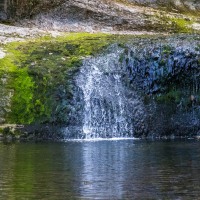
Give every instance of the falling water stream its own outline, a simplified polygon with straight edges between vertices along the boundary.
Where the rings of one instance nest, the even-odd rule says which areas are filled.
[[[136,120],[135,118],[136,114],[139,117],[142,113],[141,107],[138,99],[133,91],[129,91],[122,80],[123,78],[125,68],[119,62],[119,52],[117,53],[111,53],[101,57],[86,60],[83,65],[81,69],[80,73],[77,77],[77,86],[82,90],[83,94],[84,105],[83,112],[83,119],[82,134],[85,135],[84,139],[97,138],[122,138],[133,137],[135,128],[135,124]]]

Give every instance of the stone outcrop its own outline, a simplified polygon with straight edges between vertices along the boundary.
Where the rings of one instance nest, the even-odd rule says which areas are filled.
[[[7,1],[5,0],[0,0],[0,19],[2,20],[6,20],[8,18],[7,13],[8,12],[7,7]]]
[[[63,139],[63,133],[70,133],[69,137],[74,137],[73,132],[80,134],[80,128],[82,128],[82,115],[84,106],[82,89],[77,85],[75,80],[83,67],[87,70],[87,63],[92,63],[91,70],[97,61],[102,63],[112,64],[110,75],[106,72],[101,76],[108,78],[109,88],[112,88],[112,78],[115,78],[115,68],[120,70],[120,87],[128,90],[124,94],[125,102],[131,102],[135,99],[137,100],[133,106],[132,112],[126,108],[130,113],[125,117],[131,115],[132,135],[137,137],[184,136],[198,135],[200,128],[200,84],[199,80],[200,68],[200,42],[199,33],[200,29],[199,2],[192,0],[146,0],[49,0],[20,0],[0,0],[0,18],[3,22],[16,24],[23,27],[0,25],[0,42],[3,49],[0,49],[0,95],[0,133],[24,138]],[[39,36],[39,40],[7,44],[13,41],[22,41]],[[85,32],[91,33],[98,32],[96,35],[90,34],[67,34],[61,32]],[[100,32],[124,34],[122,35],[107,35],[98,33]],[[109,55],[116,55],[114,61],[110,62]],[[148,36],[137,37],[128,35],[144,34]],[[171,33],[188,33],[169,36],[165,36]],[[117,50],[123,53],[119,55],[115,54]],[[105,85],[98,82],[99,86],[103,87]],[[94,96],[94,106],[97,101]],[[151,37],[149,33],[157,35]],[[101,69],[101,63],[97,66]],[[162,37],[157,34],[162,33]]]
[[[200,106],[200,84],[199,80],[200,58],[200,49],[199,36],[195,37],[191,36],[167,38],[161,38],[153,40],[141,40],[139,43],[128,45],[123,56],[121,58],[122,66],[127,66],[127,74],[123,80],[131,85],[130,86],[133,90],[137,90],[141,97],[143,96],[144,107],[146,108],[146,123],[148,127],[148,136],[160,136],[164,135],[185,136],[185,135],[190,136],[197,134],[200,127],[200,114],[199,110]]]
[[[179,11],[185,11],[198,12],[200,9],[200,2],[195,0],[126,0],[131,3],[147,6],[150,6],[156,8],[171,10],[178,12]]]
[[[125,97],[129,103],[135,101],[132,111],[128,114],[133,120],[134,129],[133,134],[138,137],[188,136],[196,135],[200,129],[200,108],[200,84],[199,80],[200,66],[200,40],[199,35],[181,35],[170,37],[140,37],[136,38],[128,36],[124,37],[113,37],[112,43],[116,43],[108,49],[104,48],[102,56],[95,55],[96,58],[88,58],[83,62],[86,69],[87,63],[94,65],[98,62],[100,68],[101,64],[107,66],[112,65],[112,69],[119,69],[116,73],[120,73],[120,84],[123,85]],[[28,57],[22,63],[18,63],[19,71],[9,73],[12,79],[9,84],[7,77],[1,76],[1,84],[0,91],[4,94],[0,99],[2,106],[0,116],[2,124],[10,122],[5,120],[11,120],[12,123],[24,124],[26,126],[22,130],[22,138],[29,137],[29,132],[33,137],[49,138],[63,138],[63,133],[69,133],[68,137],[75,137],[77,132],[81,138],[81,128],[84,105],[83,96],[83,92],[79,85],[75,81],[79,73],[82,66],[80,60],[76,60],[77,53],[85,52],[88,56],[94,52],[94,48],[90,54],[85,51],[93,47],[97,48],[98,43],[103,44],[102,38],[96,36],[97,43],[94,43],[95,38],[88,36],[78,42],[78,37],[74,43],[67,40],[61,42],[52,41],[41,43],[30,44],[33,49]],[[112,88],[112,76],[115,75],[115,71],[111,71],[110,75],[106,69],[102,76],[105,80],[109,80],[109,87]],[[122,52],[111,62],[108,57],[116,52]],[[26,52],[27,46],[20,46],[21,51]],[[57,130],[55,136],[51,130]],[[43,130],[47,136],[42,134]],[[15,88],[9,92],[9,89]],[[23,67],[27,72],[23,71]],[[20,131],[19,126],[17,131]]]
[[[48,29],[64,31],[71,31],[76,32],[80,31],[93,32],[122,32],[124,33],[133,31],[172,32],[186,32],[200,29],[198,14],[199,16],[199,4],[189,0],[179,1],[136,1],[126,0],[122,1],[114,0],[95,0],[91,1],[87,0],[82,1],[78,0],[53,0],[49,1],[41,0],[34,1],[28,0],[14,1],[4,1],[4,5],[2,9],[6,12],[7,19],[18,21],[20,25],[32,27],[36,26],[46,30]],[[6,18],[2,14],[2,19]],[[191,16],[195,15],[195,17]]]

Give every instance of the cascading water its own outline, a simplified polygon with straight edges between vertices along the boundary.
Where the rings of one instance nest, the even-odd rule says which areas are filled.
[[[84,62],[76,81],[77,86],[79,87],[83,94],[83,102],[82,119],[82,130],[81,130],[83,137],[87,139],[94,138],[102,138],[125,137],[133,137],[134,135],[135,129],[137,129],[137,124],[138,118],[144,117],[142,108],[141,108],[139,99],[135,96],[138,96],[132,91],[128,90],[122,80],[124,74],[124,69],[123,65],[119,63],[119,56],[121,52],[119,49],[118,52],[108,54],[101,57],[86,59]],[[135,118],[136,114],[138,116]]]
[[[69,76],[68,86],[73,97],[64,103],[67,108],[66,123],[67,128],[63,128],[66,139],[122,138],[126,137],[130,138],[135,137],[149,136],[156,137],[162,135],[177,134],[179,137],[182,132],[189,134],[199,129],[199,92],[200,84],[198,79],[199,75],[199,46],[194,48],[199,42],[199,36],[193,45],[191,45],[193,38],[186,37],[183,44],[183,38],[177,39],[177,38],[162,40],[143,40],[139,39],[130,44],[122,45],[112,45],[103,54],[96,57],[86,58],[78,71],[73,72],[73,76]]]

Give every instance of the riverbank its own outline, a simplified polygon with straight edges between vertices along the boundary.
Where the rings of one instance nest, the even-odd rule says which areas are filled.
[[[14,130],[12,126],[7,126],[0,134],[0,143],[13,143],[17,142],[21,143],[32,142],[62,142],[75,141],[79,142],[96,141],[112,141],[118,140],[116,141],[125,140],[131,140],[152,141],[188,141],[192,140],[199,141],[200,139],[200,135],[196,134],[191,134],[189,137],[188,135],[182,136],[177,136],[173,134],[169,135],[156,136],[152,136],[133,138],[123,138],[125,137],[117,138],[100,138],[88,139],[84,138],[80,139],[74,138],[67,138],[66,140],[66,136],[63,127],[49,125],[43,126],[39,125],[41,126],[31,126],[24,128],[16,126]],[[61,130],[58,134],[58,130]]]

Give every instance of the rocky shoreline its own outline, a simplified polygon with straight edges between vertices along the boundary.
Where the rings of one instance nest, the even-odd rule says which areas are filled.
[[[0,141],[5,141],[9,142],[18,141],[24,142],[29,141],[60,141],[64,140],[64,135],[61,131],[57,131],[61,129],[61,127],[60,126],[46,125],[35,125],[25,126],[19,125],[11,126],[13,125],[8,125],[4,128],[0,128],[3,130],[0,133]]]
[[[0,133],[0,142],[8,143],[19,142],[63,142],[72,140],[74,138],[65,138],[65,134],[61,131],[58,132],[59,129],[62,129],[62,127],[54,126],[47,125],[42,127],[40,126],[30,126],[26,128],[17,128],[14,130],[13,128],[7,127],[3,130],[3,133]],[[181,140],[200,140],[200,132],[198,131],[199,132],[188,135],[183,135],[179,136],[174,134],[162,135],[163,136],[153,135],[145,137],[141,136],[136,139],[145,140],[151,140],[155,141],[160,140],[168,140],[172,141]],[[84,140],[86,138],[81,138],[83,139],[78,139],[78,141]],[[108,140],[112,138],[107,138]],[[18,133],[16,136],[16,132]]]

